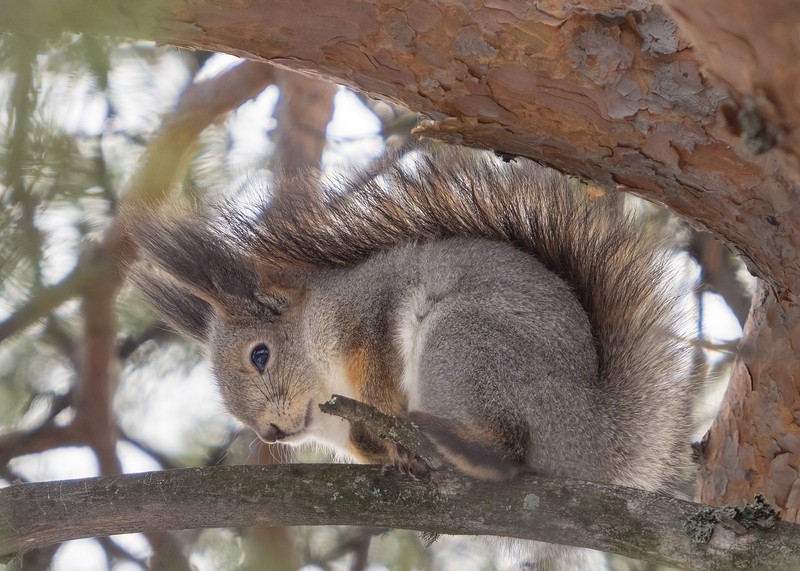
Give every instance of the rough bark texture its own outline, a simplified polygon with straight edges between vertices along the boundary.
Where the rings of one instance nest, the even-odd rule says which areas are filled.
[[[70,539],[135,531],[254,525],[340,524],[413,529],[437,533],[515,536],[594,548],[690,569],[784,569],[800,555],[800,535],[796,525],[778,522],[770,529],[746,529],[742,520],[718,526],[709,543],[694,544],[704,533],[702,520],[688,532],[683,528],[688,518],[696,514],[701,506],[632,489],[526,476],[506,485],[469,479],[449,471],[424,482],[378,466],[334,465],[282,465],[194,468],[68,481],[13,485],[0,491],[0,554]]]
[[[697,500],[702,502],[715,504],[739,502],[741,498],[751,496],[754,490],[762,492],[770,503],[781,508],[783,519],[796,522],[800,519],[800,398],[800,372],[794,344],[800,337],[800,310],[795,306],[779,303],[771,290],[762,283],[756,292],[753,309],[747,323],[744,342],[725,399],[705,442],[704,461],[698,474]]]
[[[736,502],[761,490],[772,505],[779,506],[785,519],[800,522],[800,357],[795,340],[800,338],[800,313],[794,296],[761,282],[756,293],[740,351],[722,407],[706,439],[702,465],[698,475],[697,500],[708,503]],[[788,216],[780,221],[770,212],[765,213],[770,224],[797,225],[797,191],[798,153],[800,146],[800,43],[796,42],[800,13],[796,2],[771,2],[765,5],[742,0],[697,2],[667,0],[667,4],[707,69],[728,86],[735,104],[724,110],[729,122],[751,149],[762,151],[778,144],[780,149],[764,153],[763,160],[783,160],[785,166],[775,176],[788,171],[794,175],[783,180],[791,183],[790,205],[771,192],[751,198],[765,201],[771,211],[787,212]],[[786,260],[781,279],[795,292],[799,269],[796,262]],[[797,251],[796,235],[792,232],[784,241],[768,247]],[[742,209],[752,208],[752,203],[742,202]]]
[[[800,46],[797,40],[798,6],[794,1],[772,1],[765,3],[756,3],[745,0],[714,0],[699,2],[684,0],[665,0],[685,37],[689,38],[706,69],[729,86],[731,95],[747,110],[755,111],[761,120],[755,124],[739,124],[742,129],[751,129],[744,135],[751,138],[751,144],[756,144],[771,132],[776,141],[796,155],[800,147]],[[759,126],[765,130],[759,132]]]

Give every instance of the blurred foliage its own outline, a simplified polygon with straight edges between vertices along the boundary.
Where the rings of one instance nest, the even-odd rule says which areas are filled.
[[[20,35],[0,36],[0,322],[35,300],[77,268],[82,252],[101,236],[112,220],[125,183],[134,173],[149,141],[187,84],[231,64],[231,60],[155,46],[72,35],[46,42]],[[117,452],[126,471],[245,461],[254,454],[259,446],[223,410],[199,347],[169,332],[129,289],[123,289],[115,303],[121,373],[112,399],[121,438]],[[80,373],[76,355],[82,341],[78,295],[55,310],[49,318],[0,342],[0,433],[26,433],[51,421],[60,426],[74,416],[70,399]],[[224,122],[204,131],[182,193],[194,202],[212,203],[237,199],[244,190],[269,179],[270,133],[275,126],[271,113],[278,89],[271,87]],[[5,459],[0,481],[97,475],[97,462],[88,461],[85,449],[67,449]],[[207,530],[177,534],[192,565],[198,569],[246,569],[242,535],[238,530]],[[79,544],[87,557],[101,549],[106,556],[96,562],[97,568],[141,568],[151,552],[145,541],[126,548],[130,541],[79,543],[51,559],[53,552],[43,552],[26,558],[26,565],[72,569]],[[373,561],[383,561],[390,569],[424,569],[424,550],[413,533],[390,534]],[[295,537],[298,549],[317,564],[315,568],[347,568],[348,550],[316,553],[312,546],[341,532],[321,528],[298,528]],[[380,136],[373,135],[373,147],[380,148]],[[243,121],[252,132],[243,135]]]

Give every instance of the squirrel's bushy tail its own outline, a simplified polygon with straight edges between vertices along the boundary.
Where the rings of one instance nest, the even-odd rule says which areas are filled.
[[[597,431],[605,433],[609,450],[618,450],[618,457],[608,459],[626,473],[618,483],[648,489],[669,488],[680,476],[687,459],[692,400],[694,393],[689,354],[677,330],[685,312],[673,288],[675,275],[670,270],[672,248],[664,230],[641,224],[624,214],[615,195],[589,198],[585,190],[558,173],[525,160],[504,163],[485,153],[447,149],[399,160],[382,170],[334,180],[321,198],[318,186],[305,188],[300,179],[268,205],[260,222],[248,223],[235,234],[248,237],[246,247],[260,263],[276,270],[356,264],[375,252],[406,242],[458,236],[472,236],[510,242],[537,257],[542,263],[569,283],[588,314],[599,354],[598,410],[611,411],[614,417]],[[642,437],[635,450],[614,444],[629,441],[632,432]]]

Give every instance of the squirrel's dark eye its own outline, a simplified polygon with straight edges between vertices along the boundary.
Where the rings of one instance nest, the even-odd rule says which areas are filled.
[[[270,356],[269,348],[264,344],[259,344],[251,350],[250,359],[254,366],[258,369],[260,373],[264,373],[265,368]]]

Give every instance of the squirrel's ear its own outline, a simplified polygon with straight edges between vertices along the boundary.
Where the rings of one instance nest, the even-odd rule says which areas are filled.
[[[252,259],[259,284],[255,297],[263,305],[269,308],[276,314],[281,314],[285,312],[293,305],[299,305],[305,294],[305,281],[301,275],[295,272],[277,271],[263,264],[258,259]]]
[[[166,277],[144,269],[140,263],[131,268],[131,279],[137,289],[166,322],[178,331],[205,344],[209,338],[211,320],[214,314],[213,307],[203,300],[193,295]]]
[[[172,217],[164,215],[144,216],[140,214],[136,216],[126,216],[124,220],[127,232],[142,251],[145,259],[149,259],[178,282],[186,292],[221,311],[242,310],[259,286],[259,281],[254,268],[244,255],[237,250],[234,240],[221,229],[198,217]]]

